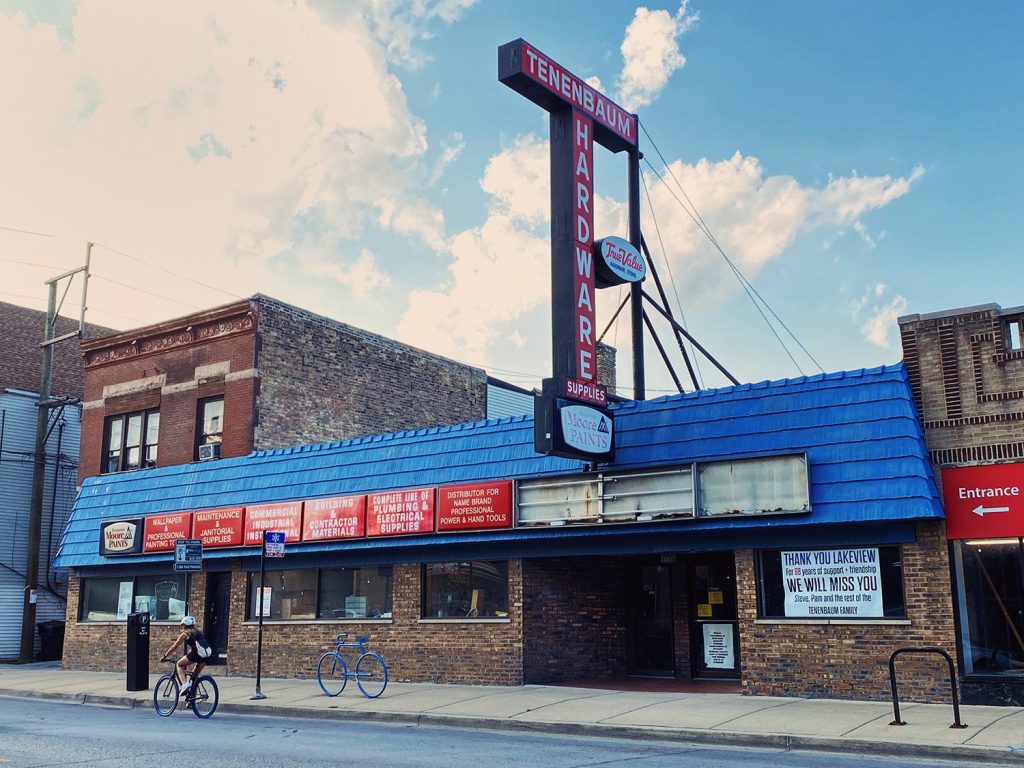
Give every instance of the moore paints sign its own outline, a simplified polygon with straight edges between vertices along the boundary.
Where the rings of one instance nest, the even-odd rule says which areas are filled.
[[[646,278],[647,270],[646,261],[640,251],[627,240],[616,236],[608,236],[594,243],[594,252],[596,256],[596,281],[597,288],[604,288],[627,283],[640,283]]]
[[[101,522],[100,533],[100,556],[110,556],[136,554],[142,552],[143,536],[143,518]]]

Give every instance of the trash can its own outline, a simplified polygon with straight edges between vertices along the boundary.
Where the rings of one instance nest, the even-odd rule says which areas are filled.
[[[38,657],[39,661],[62,660],[65,628],[65,621],[59,620],[49,620],[37,623],[37,627],[40,639],[40,653]]]

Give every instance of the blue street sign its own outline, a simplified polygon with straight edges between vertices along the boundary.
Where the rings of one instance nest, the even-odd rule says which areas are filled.
[[[174,564],[174,570],[178,571],[197,572],[202,570],[202,541],[198,539],[180,539],[175,541],[174,553],[175,557]]]
[[[285,532],[264,531],[264,536],[263,540],[264,546],[264,555],[267,557],[285,557]]]

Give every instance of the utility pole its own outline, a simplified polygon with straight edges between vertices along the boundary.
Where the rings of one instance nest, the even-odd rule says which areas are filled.
[[[87,243],[85,265],[46,281],[48,288],[47,314],[43,340],[39,400],[37,413],[32,490],[30,505],[21,637],[19,661],[25,663],[33,661],[34,637],[38,584],[46,456],[46,447],[50,409],[57,403],[51,400],[53,345],[66,339],[80,337],[83,331],[90,258],[93,244]],[[60,302],[61,306],[71,284],[71,279],[79,272],[83,273],[81,307],[78,330],[58,337],[54,337],[54,325],[59,309],[57,298],[57,285],[61,280],[68,279]]]

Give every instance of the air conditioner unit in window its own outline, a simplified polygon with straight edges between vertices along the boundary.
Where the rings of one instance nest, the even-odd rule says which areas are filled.
[[[220,457],[220,452],[221,446],[217,443],[208,443],[199,445],[199,460],[202,461],[216,459]]]

